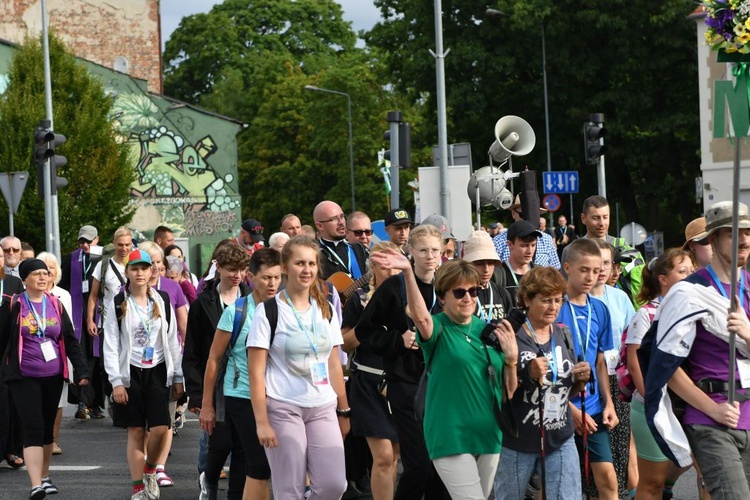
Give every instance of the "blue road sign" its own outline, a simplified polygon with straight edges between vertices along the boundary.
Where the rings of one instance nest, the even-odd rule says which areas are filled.
[[[558,194],[579,193],[579,179],[578,172],[574,171],[559,171],[555,172],[543,172],[543,189],[545,194]]]
[[[542,203],[543,207],[551,212],[555,212],[560,209],[561,203],[561,199],[558,195],[554,194],[550,194],[543,197]]]

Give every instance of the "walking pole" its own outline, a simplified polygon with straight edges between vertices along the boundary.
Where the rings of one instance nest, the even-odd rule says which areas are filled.
[[[588,489],[590,484],[589,477],[589,461],[588,438],[585,401],[586,397],[586,390],[584,384],[584,388],[581,392],[582,427],[582,435],[584,454],[584,471],[585,483],[583,488],[585,492],[586,499],[590,500],[590,493]],[[582,362],[585,361],[583,355],[578,355],[578,362]]]
[[[734,137],[735,147],[733,175],[733,194],[732,217],[732,261],[730,295],[730,311],[734,313],[741,304],[744,297],[740,297],[739,305],[737,299],[738,263],[738,251],[739,231],[738,224],[740,177],[740,137]],[[735,400],[735,390],[736,384],[735,380],[736,354],[736,332],[730,330],[729,335],[729,357],[728,404],[733,407]]]
[[[545,444],[544,412],[544,385],[543,383],[544,379],[543,377],[539,384],[539,404],[540,418],[539,422],[540,440],[541,478],[541,500],[547,500],[546,489],[546,467]],[[545,357],[544,353],[540,350],[538,357]]]

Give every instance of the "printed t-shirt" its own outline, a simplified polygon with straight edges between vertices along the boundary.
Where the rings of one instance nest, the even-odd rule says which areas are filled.
[[[50,298],[44,297],[45,308],[42,302],[28,302],[25,293],[16,298],[20,303],[21,334],[23,338],[23,347],[20,367],[23,377],[46,377],[59,375],[63,374],[59,343],[61,332],[61,327],[57,312]],[[42,344],[49,344],[45,349],[51,349],[55,357],[46,362],[42,348]],[[39,327],[36,317],[29,308],[29,303],[33,306],[37,316],[46,326],[43,334]]]
[[[325,319],[314,300],[306,311],[298,313],[304,329],[300,327],[297,317],[291,307],[284,298],[284,293],[279,293],[275,298],[278,309],[278,319],[273,343],[270,345],[270,327],[263,304],[258,305],[248,334],[246,347],[256,347],[270,350],[268,354],[265,380],[267,396],[276,400],[301,407],[312,408],[322,407],[336,401],[337,397],[328,377],[327,383],[319,385],[313,384],[313,370],[322,363],[328,364],[328,359],[333,347],[343,343],[338,318],[334,313],[330,322]]]
[[[152,286],[153,289],[165,291],[168,295],[170,299],[170,302],[176,312],[181,307],[186,306],[187,301],[183,292],[179,284],[172,280],[162,277],[161,276],[158,280],[156,285]]]
[[[573,369],[575,362],[566,345],[563,330],[557,325],[553,325],[552,338],[540,346],[548,360],[549,369],[544,381],[544,390],[541,395],[537,381],[528,376],[529,370],[528,366],[538,355],[540,348],[524,328],[519,330],[516,335],[519,352],[518,364],[519,386],[515,392],[512,401],[513,411],[520,426],[518,438],[508,435],[504,436],[503,446],[524,453],[541,453],[539,433],[540,405],[540,397],[544,398],[545,452],[551,452],[560,448],[574,433],[574,426],[569,405],[570,391],[573,385]],[[554,339],[554,357],[557,377],[553,377],[553,366],[552,339]]]
[[[590,392],[591,384],[587,382],[585,392],[587,413],[591,415],[602,413],[603,409],[600,399],[600,391],[596,366],[597,353],[612,350],[612,330],[609,312],[603,302],[587,297],[587,305],[575,305],[566,300],[563,304],[558,315],[557,321],[564,324],[570,328],[577,356],[584,352],[584,347],[586,346],[584,359],[591,365],[591,371],[596,394],[592,396]],[[581,409],[581,399],[579,394],[570,399],[577,408]]]
[[[492,388],[489,376],[485,348],[481,340],[481,333],[486,324],[474,315],[470,324],[462,325],[455,324],[444,312],[433,316],[433,333],[429,340],[424,340],[419,334],[418,341],[424,352],[426,367],[433,356],[428,382],[424,421],[424,436],[430,458],[434,459],[457,454],[500,454],[503,435],[494,416],[493,389],[499,404],[502,400],[502,386],[505,355],[490,347],[486,348],[496,372],[496,387]]]
[[[153,368],[165,360],[164,346],[161,337],[161,328],[166,328],[165,319],[165,311],[160,311],[160,318],[152,318],[153,313],[154,301],[149,298],[145,307],[137,304],[133,298],[128,296],[125,314],[121,321],[128,321],[128,329],[132,337],[131,342],[130,365],[140,368]],[[147,348],[153,348],[153,355],[150,362],[144,359]],[[169,303],[164,305],[169,308]]]
[[[492,323],[500,322],[508,313],[513,306],[513,302],[507,290],[500,290],[494,283],[489,282],[487,287],[479,290],[477,298],[477,307],[474,314],[487,323],[494,322]]]
[[[227,363],[223,387],[224,395],[245,399],[250,399],[249,381],[246,343],[252,320],[255,314],[256,308],[254,298],[250,295],[245,298],[247,302],[246,319],[237,337],[235,345],[231,348]],[[231,336],[231,332],[233,331],[236,307],[234,303],[225,308],[217,325],[217,329],[226,332]]]

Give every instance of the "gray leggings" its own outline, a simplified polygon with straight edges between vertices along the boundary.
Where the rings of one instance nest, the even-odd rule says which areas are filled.
[[[466,500],[486,500],[492,491],[494,479],[500,455],[496,454],[475,455],[467,454],[460,454],[434,459],[433,463],[439,475],[452,498]]]

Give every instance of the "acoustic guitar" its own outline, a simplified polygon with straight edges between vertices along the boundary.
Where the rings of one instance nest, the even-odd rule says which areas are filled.
[[[356,290],[368,284],[372,276],[372,272],[368,271],[358,279],[354,280],[347,274],[343,272],[336,272],[327,278],[327,281],[332,284],[339,294],[341,298],[342,304],[345,304],[350,297],[355,294]]]

